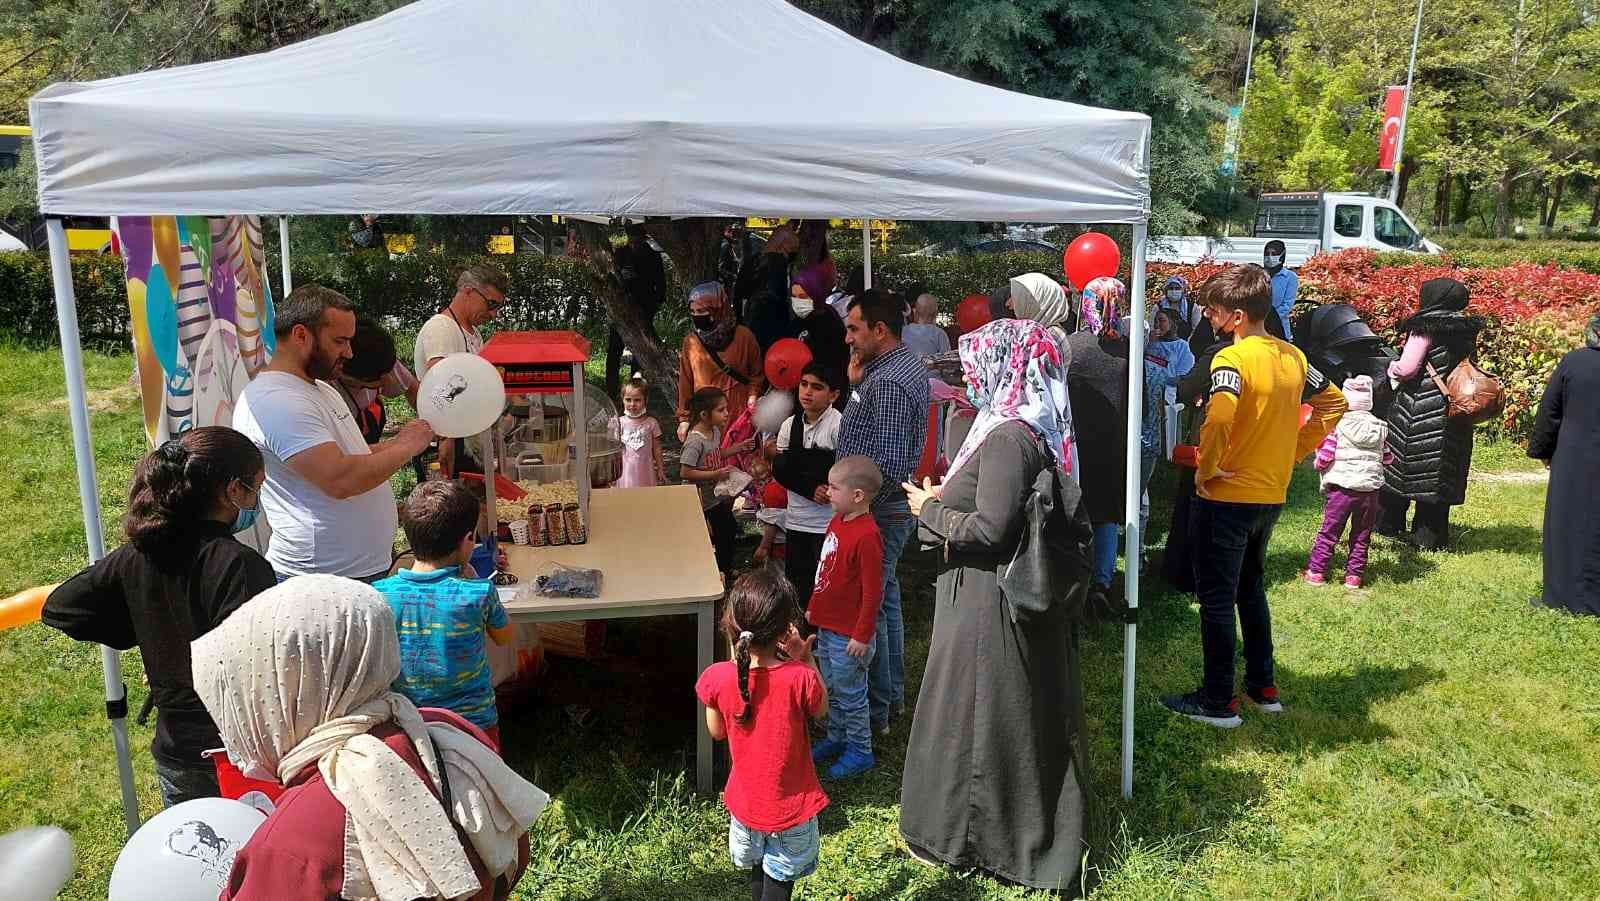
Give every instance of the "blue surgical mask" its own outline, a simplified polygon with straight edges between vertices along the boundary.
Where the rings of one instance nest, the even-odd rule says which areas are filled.
[[[1181,302],[1183,298],[1183,290],[1179,288],[1172,288],[1166,290],[1166,296],[1169,301],[1175,303]]]
[[[232,532],[236,534],[250,529],[257,521],[259,514],[259,508],[240,508],[237,514],[232,527]]]
[[[1264,267],[1268,269],[1273,269],[1280,268],[1283,263],[1283,257],[1280,255],[1270,255],[1264,255]]]

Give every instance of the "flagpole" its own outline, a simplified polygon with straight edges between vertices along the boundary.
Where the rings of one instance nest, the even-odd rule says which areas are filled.
[[[1414,75],[1415,63],[1423,11],[1423,0],[1418,0],[1417,10],[1402,112],[1396,143],[1393,174],[1389,195],[1390,202],[1398,204],[1398,198],[1402,166],[1403,147]]]

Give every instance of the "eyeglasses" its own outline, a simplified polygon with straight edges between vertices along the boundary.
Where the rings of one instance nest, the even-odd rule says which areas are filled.
[[[493,310],[497,310],[507,304],[508,298],[503,296],[497,299],[486,295],[479,287],[471,287],[470,290],[475,293]]]

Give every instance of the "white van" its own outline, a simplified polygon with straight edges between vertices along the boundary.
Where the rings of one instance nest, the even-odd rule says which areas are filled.
[[[1282,241],[1286,249],[1286,266],[1296,268],[1316,253],[1333,252],[1353,247],[1436,255],[1443,249],[1424,237],[1399,208],[1388,201],[1368,194],[1331,192],[1263,193],[1258,208],[1252,237],[1216,238],[1201,236],[1168,237],[1152,236],[1147,251],[1147,259],[1158,262],[1194,263],[1207,258],[1226,263],[1261,263],[1264,245],[1274,239]]]

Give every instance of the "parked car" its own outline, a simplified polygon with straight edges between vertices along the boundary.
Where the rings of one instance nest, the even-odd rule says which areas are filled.
[[[1316,253],[1337,251],[1352,247],[1423,254],[1440,254],[1443,248],[1426,239],[1401,210],[1385,199],[1366,194],[1333,192],[1264,193],[1259,204],[1252,237],[1220,238],[1201,236],[1151,237],[1146,258],[1156,262],[1193,263],[1207,258],[1230,263],[1260,262],[1265,244],[1272,239],[1283,241],[1286,251],[1285,265],[1295,269]]]

